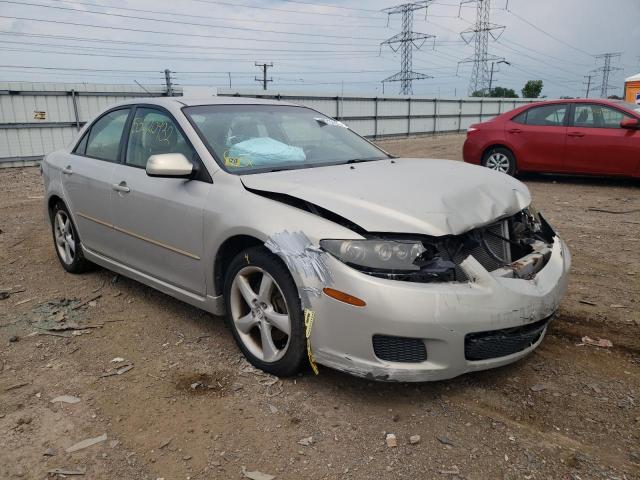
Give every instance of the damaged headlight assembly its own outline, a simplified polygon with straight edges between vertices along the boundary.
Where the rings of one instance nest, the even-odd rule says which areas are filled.
[[[325,239],[320,241],[321,248],[343,262],[363,272],[377,276],[400,279],[417,275],[425,275],[435,279],[455,268],[455,263],[443,260],[419,241],[411,240],[372,239],[358,240],[343,240]]]

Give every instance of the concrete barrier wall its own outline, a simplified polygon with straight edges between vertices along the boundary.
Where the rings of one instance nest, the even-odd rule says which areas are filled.
[[[34,165],[47,153],[66,146],[72,142],[82,125],[108,106],[117,102],[134,97],[164,96],[164,91],[156,87],[100,84],[18,83],[0,83],[0,167]],[[297,103],[316,109],[329,116],[339,119],[361,135],[371,138],[457,132],[464,131],[470,124],[488,120],[493,117],[531,101],[520,99],[475,98],[433,98],[413,96],[382,96],[376,97],[309,95],[274,91],[218,89],[218,95],[267,98]],[[181,95],[179,86],[175,93]]]

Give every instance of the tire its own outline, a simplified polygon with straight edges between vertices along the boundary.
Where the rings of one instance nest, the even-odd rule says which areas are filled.
[[[509,149],[502,147],[496,147],[488,150],[484,155],[482,161],[482,165],[486,167],[509,175],[514,176],[516,172],[516,160],[514,155]]]
[[[76,228],[66,207],[62,202],[57,202],[54,206],[51,212],[51,223],[54,245],[54,249],[62,267],[68,272],[76,274],[88,271],[93,268],[93,264],[84,258],[81,242]]]
[[[239,253],[232,261],[225,274],[224,297],[226,312],[226,322],[233,335],[238,346],[249,362],[256,367],[271,374],[281,377],[294,375],[302,369],[307,355],[304,331],[303,313],[297,287],[290,273],[282,261],[263,246],[246,249]]]

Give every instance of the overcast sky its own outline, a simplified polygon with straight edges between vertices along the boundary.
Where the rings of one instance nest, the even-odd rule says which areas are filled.
[[[0,0],[0,80],[83,82],[162,85],[164,68],[173,70],[176,83],[229,87],[256,88],[255,75],[261,75],[254,62],[271,62],[269,90],[333,93],[382,94],[381,80],[400,70],[400,55],[378,44],[400,31],[400,15],[387,16],[379,10],[395,5],[392,1],[374,0],[321,1],[303,0],[123,0]],[[507,27],[497,41],[490,40],[489,52],[512,63],[499,65],[492,85],[513,88],[518,94],[527,79],[543,79],[543,93],[549,97],[585,95],[584,75],[601,65],[595,56],[607,52],[622,52],[611,64],[620,70],[610,72],[610,94],[622,94],[623,78],[640,72],[640,0],[507,0],[492,0],[491,22]],[[436,0],[429,6],[426,18],[424,10],[415,12],[414,31],[436,35],[435,44],[428,42],[413,53],[413,69],[434,78],[413,82],[414,95],[460,96],[467,93],[472,64],[457,64],[473,54],[473,44],[467,45],[459,35],[475,21],[475,4],[466,4],[460,11],[457,0]],[[599,96],[601,77],[597,72],[592,80],[591,96]],[[398,94],[399,83],[387,83],[385,93]]]

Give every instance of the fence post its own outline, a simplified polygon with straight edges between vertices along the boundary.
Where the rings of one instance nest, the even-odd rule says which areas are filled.
[[[339,120],[340,120],[340,97],[338,96],[336,96],[336,119]]]
[[[411,132],[411,97],[409,97],[408,100],[408,104],[407,129],[407,136],[410,136]]]
[[[462,115],[463,101],[461,97],[459,100],[459,112],[458,133],[460,132],[462,128],[461,127]]]
[[[76,93],[74,89],[72,89],[71,92],[72,101],[74,112],[76,126],[77,130],[80,130],[80,125],[78,111],[77,101],[76,97]]]
[[[374,139],[377,139],[378,135],[378,97],[375,97],[374,100]]]
[[[434,121],[433,128],[433,134],[436,134],[437,132],[437,128],[438,108],[438,103],[437,98],[434,98],[434,110],[433,123]]]
[[[479,119],[479,123],[483,122],[482,121],[483,113],[483,102],[484,104],[482,97],[480,100],[480,108]]]

